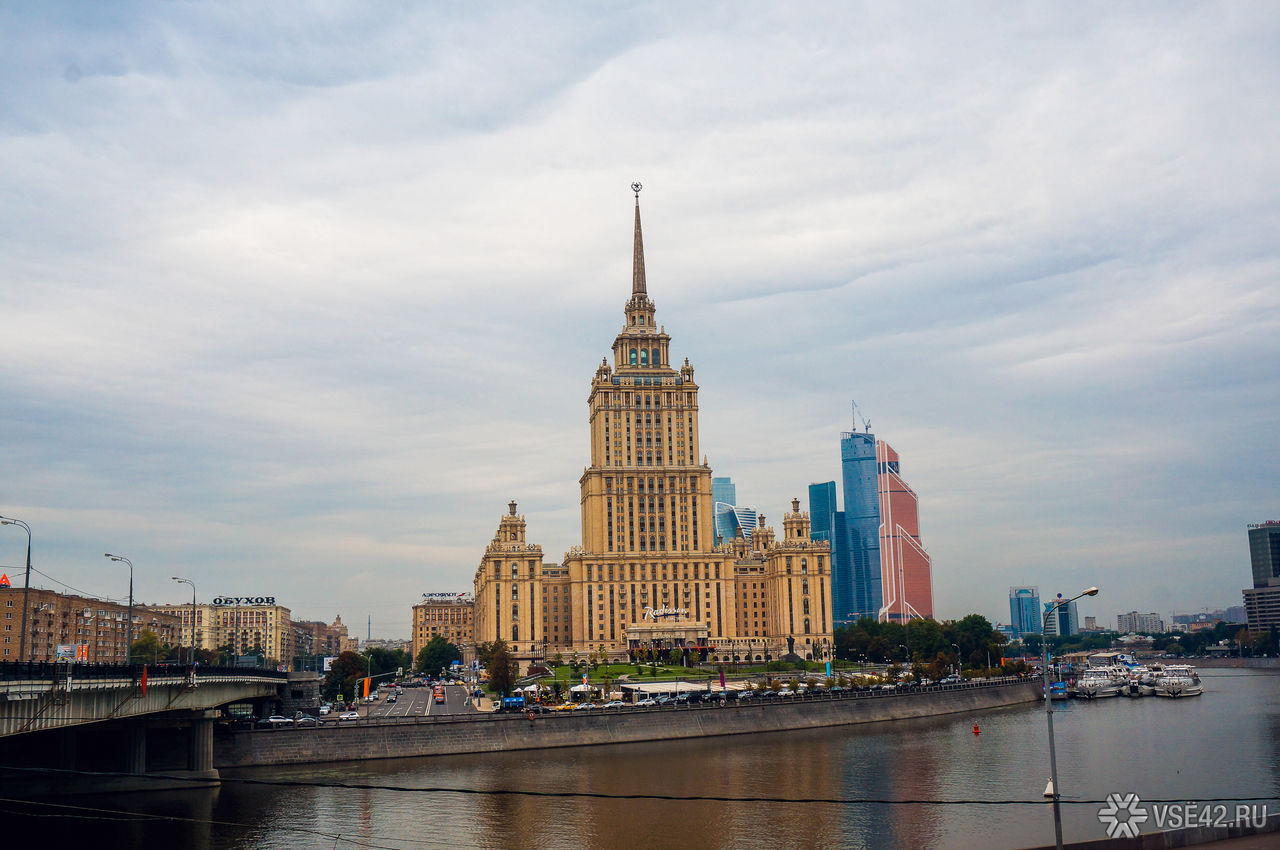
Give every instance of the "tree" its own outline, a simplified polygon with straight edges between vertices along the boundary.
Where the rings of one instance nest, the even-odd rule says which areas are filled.
[[[509,695],[513,690],[518,674],[517,664],[514,657],[502,641],[497,641],[501,646],[492,654],[487,669],[490,680],[490,687],[496,692]]]
[[[460,652],[457,646],[451,643],[441,635],[435,635],[422,649],[415,660],[414,667],[415,671],[432,675],[437,675],[441,669],[446,668],[454,661],[460,659]]]
[[[130,649],[130,658],[136,663],[147,663],[157,661],[160,653],[160,643],[156,634],[148,628],[144,628],[137,638],[132,643]]]
[[[395,672],[399,669],[410,667],[412,661],[405,650],[374,647],[368,649],[365,654],[369,657],[370,674],[376,676],[382,674]]]
[[[357,680],[365,678],[366,662],[364,657],[352,651],[344,651],[333,661],[324,681],[324,694],[326,698],[333,699],[340,693],[346,701],[356,697]]]

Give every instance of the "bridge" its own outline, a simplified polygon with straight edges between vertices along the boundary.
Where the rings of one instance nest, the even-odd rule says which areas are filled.
[[[98,665],[59,663],[2,663],[0,673],[0,786],[15,786],[27,794],[45,791],[157,789],[173,785],[216,784],[219,778],[212,761],[213,724],[222,706],[250,701],[261,714],[284,698],[288,674],[252,668],[229,668],[183,665]],[[75,773],[26,774],[32,768],[77,772],[104,772],[124,775],[85,781],[75,780]]]

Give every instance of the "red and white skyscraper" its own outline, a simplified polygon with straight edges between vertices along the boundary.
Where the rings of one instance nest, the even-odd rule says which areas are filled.
[[[880,520],[880,548],[883,596],[879,617],[881,621],[904,622],[911,617],[933,617],[931,560],[920,541],[917,495],[899,475],[899,455],[889,444],[879,439],[876,443]]]

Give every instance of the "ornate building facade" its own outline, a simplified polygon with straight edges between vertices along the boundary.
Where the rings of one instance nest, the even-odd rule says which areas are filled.
[[[656,321],[656,309],[647,292],[637,184],[634,231],[632,292],[624,307],[624,325],[612,344],[612,356],[597,367],[589,393],[590,464],[579,478],[583,543],[568,550],[560,564],[544,564],[542,548],[527,539],[526,521],[512,501],[475,574],[474,638],[479,642],[505,640],[521,661],[532,663],[558,654],[599,653],[618,660],[658,649],[678,651],[693,661],[765,661],[791,654],[813,659],[830,657],[832,623],[829,543],[810,540],[808,516],[794,499],[780,541],[763,520],[751,537],[716,543],[711,470],[699,448],[698,389],[690,362],[673,365],[669,336]]]

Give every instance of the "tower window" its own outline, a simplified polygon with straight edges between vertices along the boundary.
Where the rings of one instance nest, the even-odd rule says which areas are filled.
[[[649,353],[647,349],[641,349],[639,352],[639,365],[644,366],[648,366],[648,355]]]
[[[634,347],[630,351],[630,365],[635,366],[637,363],[637,351]]]

